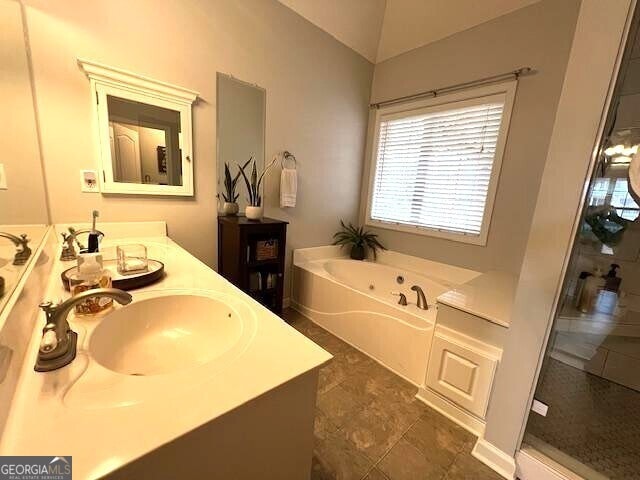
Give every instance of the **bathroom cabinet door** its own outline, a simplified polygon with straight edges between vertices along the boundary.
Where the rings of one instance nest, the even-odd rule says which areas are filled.
[[[426,379],[427,386],[469,412],[480,418],[485,416],[492,384],[499,358],[490,346],[443,327],[438,327],[433,339]]]

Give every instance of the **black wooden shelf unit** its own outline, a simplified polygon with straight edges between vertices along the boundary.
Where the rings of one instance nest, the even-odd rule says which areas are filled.
[[[245,217],[235,216],[219,216],[218,221],[218,270],[225,278],[278,315],[282,312],[284,272],[287,222],[265,217],[258,221],[249,220]]]

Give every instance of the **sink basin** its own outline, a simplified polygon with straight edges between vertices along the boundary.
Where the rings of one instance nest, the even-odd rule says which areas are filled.
[[[234,347],[242,337],[243,321],[235,310],[219,299],[196,295],[167,295],[140,300],[107,315],[94,330],[89,341],[89,352],[96,362],[108,369],[121,374],[146,376],[168,374],[198,366],[215,360]]]

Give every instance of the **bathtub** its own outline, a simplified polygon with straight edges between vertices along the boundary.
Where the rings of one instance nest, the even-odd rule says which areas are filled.
[[[417,386],[424,384],[437,308],[435,298],[458,284],[437,275],[424,275],[408,269],[404,266],[350,260],[339,255],[341,251],[328,247],[320,247],[316,249],[303,249],[294,251],[293,287],[291,304],[294,308],[320,326],[360,350],[400,376]],[[410,290],[414,284],[422,288],[427,298],[429,310],[418,309],[416,305],[416,293]],[[401,292],[406,295],[409,305],[401,307],[392,292]],[[473,277],[456,272],[459,278],[453,278],[461,283]],[[335,255],[328,258],[316,258],[331,254]],[[418,259],[422,262],[435,263]],[[411,261],[403,263],[411,265]]]

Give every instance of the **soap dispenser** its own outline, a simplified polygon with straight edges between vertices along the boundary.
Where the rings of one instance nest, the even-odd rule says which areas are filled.
[[[617,276],[617,271],[620,267],[620,265],[614,263],[610,265],[610,270],[605,276],[605,284],[604,288],[609,291],[616,292],[616,293],[620,290],[621,278]]]
[[[89,290],[105,288],[111,288],[112,282],[111,276],[107,270],[103,268],[102,254],[98,253],[83,253],[78,255],[78,262],[77,271],[69,275],[69,280],[70,290],[73,296]],[[104,311],[113,305],[113,299],[109,297],[90,297],[83,302],[76,304],[75,309],[76,314],[83,315],[92,315]]]

